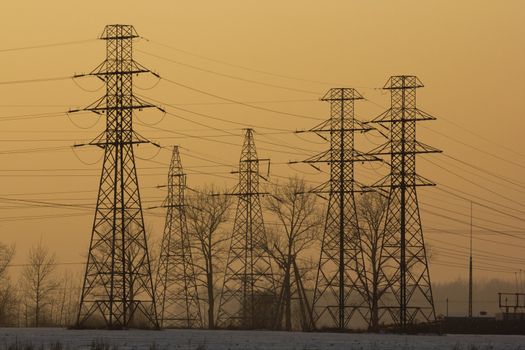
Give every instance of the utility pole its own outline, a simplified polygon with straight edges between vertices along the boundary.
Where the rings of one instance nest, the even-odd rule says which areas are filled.
[[[470,241],[469,268],[469,290],[468,303],[469,301],[468,310],[468,317],[472,319],[473,308],[472,310],[473,300],[473,260],[472,256],[473,250],[473,234],[472,236],[473,230],[473,203],[474,202],[470,201]]]
[[[104,132],[89,144],[104,148],[104,158],[90,244],[88,252],[77,320],[77,327],[119,329],[135,326],[158,328],[155,297],[147,238],[145,230],[133,149],[134,145],[150,142],[132,130],[133,111],[154,106],[141,100],[133,94],[133,76],[150,71],[133,60],[133,40],[139,36],[131,25],[107,25],[103,33],[101,39],[106,41],[106,60],[88,75],[98,77],[106,83],[106,94],[96,102],[84,109],[106,115],[106,127]]]
[[[354,178],[354,163],[374,160],[378,158],[365,155],[354,148],[355,131],[367,131],[373,129],[354,118],[354,102],[363,98],[354,88],[332,88],[320,100],[330,102],[330,118],[310,130],[329,142],[331,148],[301,162],[309,164],[326,163],[330,164],[330,179],[313,190],[314,194],[328,194],[328,204],[322,241],[312,305],[313,323],[311,329],[321,324],[342,330],[347,329],[353,316],[358,313],[366,323],[367,313],[366,277],[354,193],[362,190]]]
[[[195,271],[192,254],[191,239],[187,227],[185,194],[186,190],[186,175],[183,170],[179,152],[179,146],[174,146],[168,176],[168,194],[162,207],[167,208],[165,227],[161,245],[160,255],[156,281],[157,302],[159,309],[160,326],[164,328],[203,328]]]
[[[523,293],[523,278],[521,274],[523,270],[521,268],[520,271],[520,283],[518,289],[518,293]]]
[[[262,193],[259,189],[260,178],[265,179],[260,173],[260,162],[267,161],[269,171],[269,159],[260,159],[257,155],[252,129],[246,129],[245,137],[239,164],[239,182],[235,191],[230,194],[238,198],[237,208],[225,271],[217,318],[217,327],[253,329],[258,328],[274,328],[273,321],[275,317],[276,292],[271,263],[271,258],[264,248],[267,242],[260,200]]]
[[[373,150],[369,154],[390,156],[390,174],[372,186],[389,189],[388,204],[385,221],[385,235],[381,257],[381,275],[383,276],[385,292],[381,296],[382,303],[389,313],[394,323],[402,329],[406,329],[407,325],[419,321],[435,321],[435,311],[426,251],[423,234],[416,190],[417,186],[433,186],[436,185],[416,173],[416,154],[441,152],[416,140],[416,125],[417,121],[432,120],[436,118],[416,108],[416,89],[424,86],[416,76],[401,75],[390,77],[383,89],[391,91],[391,107],[372,121],[386,127],[390,132],[390,140]]]

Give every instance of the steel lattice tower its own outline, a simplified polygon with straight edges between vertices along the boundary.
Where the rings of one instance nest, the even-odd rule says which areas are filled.
[[[328,205],[312,307],[315,325],[328,316],[332,328],[347,329],[350,321],[357,311],[366,322],[367,300],[365,291],[366,281],[354,193],[362,190],[354,178],[354,163],[372,160],[375,158],[362,154],[354,148],[354,136],[356,131],[367,131],[372,129],[354,118],[354,102],[363,98],[357,91],[351,88],[333,88],[320,100],[330,102],[331,118],[310,130],[325,139],[324,134],[330,134],[330,149],[304,161],[306,163],[330,163],[330,180],[313,190],[316,192],[328,194]]]
[[[391,91],[391,107],[372,121],[389,127],[391,140],[369,153],[376,155],[390,156],[390,174],[373,186],[389,188],[388,203],[381,257],[381,273],[386,291],[381,297],[382,308],[389,313],[395,324],[403,328],[408,324],[418,321],[428,321],[436,319],[426,252],[424,241],[416,190],[417,186],[429,186],[435,184],[416,174],[416,155],[422,153],[434,153],[440,151],[416,140],[416,122],[426,120],[434,120],[435,118],[416,108],[416,89],[424,86],[416,76],[392,76],[383,88]]]
[[[161,327],[168,328],[203,328],[196,278],[191,249],[191,239],[188,231],[185,206],[186,176],[183,170],[178,147],[174,146],[168,176],[168,195],[163,205],[167,210],[165,226],[162,242],[156,280],[157,300],[159,307],[159,315]]]
[[[133,93],[133,75],[150,72],[133,60],[133,39],[139,37],[131,25],[107,25],[101,38],[106,42],[106,60],[88,75],[96,76],[106,83],[106,95],[85,109],[100,114],[106,114],[106,127],[104,132],[91,143],[104,149],[104,159],[92,232],[81,296],[77,323],[77,327],[102,327],[117,329],[133,326],[140,327],[158,327],[153,283],[135,163],[133,145],[148,142],[134,131],[132,123],[134,110],[153,106],[138,99]]]
[[[266,241],[266,236],[260,200],[259,184],[261,176],[259,167],[262,160],[257,155],[252,129],[247,129],[239,163],[239,183],[234,194],[238,199],[237,210],[233,228],[217,318],[218,327],[243,328],[266,328],[273,327],[275,297],[275,286],[270,257],[265,251]]]

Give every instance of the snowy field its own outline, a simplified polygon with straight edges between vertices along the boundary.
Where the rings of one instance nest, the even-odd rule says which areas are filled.
[[[21,349],[25,349],[25,345],[33,345],[34,349],[50,349],[53,343],[60,342],[63,350],[76,349],[91,349],[94,343],[105,344],[99,349],[112,350],[152,349],[159,350],[169,349],[200,350],[239,350],[243,349],[274,350],[373,350],[377,349],[394,350],[410,349],[419,350],[435,349],[444,350],[525,350],[525,336],[463,335],[446,335],[442,336],[424,335],[358,334],[314,333],[254,331],[227,331],[181,330],[146,331],[136,330],[122,331],[69,330],[53,328],[0,328],[0,349],[8,349],[8,345],[18,341]]]

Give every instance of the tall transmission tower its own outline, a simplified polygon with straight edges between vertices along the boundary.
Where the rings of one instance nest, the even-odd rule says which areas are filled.
[[[84,109],[106,115],[106,130],[89,144],[104,148],[104,157],[97,202],[80,301],[77,323],[78,327],[105,327],[111,329],[117,329],[131,327],[158,327],[154,289],[141,203],[133,149],[134,145],[149,142],[133,130],[133,110],[155,106],[142,101],[133,94],[133,75],[150,72],[133,60],[133,40],[139,36],[131,25],[107,25],[101,37],[106,43],[106,60],[88,75],[98,77],[106,83],[106,94],[96,102]]]
[[[331,117],[317,126],[309,130],[328,140],[323,134],[329,134],[330,149],[308,159],[303,163],[328,163],[330,167],[330,179],[312,191],[328,195],[328,204],[312,306],[313,308],[314,328],[321,323],[334,328],[348,329],[350,321],[357,312],[365,322],[368,305],[365,291],[366,279],[354,193],[361,190],[361,186],[354,180],[354,163],[373,160],[375,158],[357,151],[354,146],[355,131],[368,131],[370,128],[354,118],[354,102],[363,98],[354,88],[331,88],[321,100],[330,103]]]
[[[383,89],[391,91],[391,107],[372,121],[387,127],[390,132],[390,140],[373,150],[370,154],[390,157],[390,174],[372,186],[387,188],[389,192],[381,257],[381,273],[385,291],[381,297],[381,305],[390,315],[395,324],[403,328],[416,321],[428,321],[436,319],[427,257],[423,234],[416,190],[417,186],[433,186],[434,184],[416,173],[416,155],[423,153],[435,153],[440,151],[416,140],[416,125],[417,121],[432,120],[436,118],[416,108],[416,89],[424,86],[417,77],[401,75],[390,77]]]
[[[165,226],[162,242],[156,280],[157,300],[159,307],[160,326],[164,328],[202,328],[203,324],[199,302],[195,271],[192,257],[191,240],[187,227],[185,203],[186,175],[183,170],[178,147],[174,146],[168,176],[168,195],[163,205],[167,210]]]
[[[226,266],[216,325],[220,327],[257,329],[273,327],[274,307],[276,301],[274,277],[272,271],[271,258],[264,248],[266,244],[266,236],[260,200],[261,193],[259,189],[260,178],[264,178],[260,173],[260,162],[270,160],[258,158],[252,129],[247,129],[239,163],[239,182],[233,194],[238,198],[237,208]]]

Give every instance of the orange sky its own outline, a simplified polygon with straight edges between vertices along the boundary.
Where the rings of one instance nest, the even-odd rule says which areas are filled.
[[[331,87],[356,87],[368,100],[357,104],[357,117],[368,121],[388,107],[389,95],[380,89],[391,74],[415,74],[426,86],[418,91],[418,106],[439,118],[434,122],[426,122],[418,130],[419,139],[443,150],[446,154],[505,177],[507,181],[468,167],[442,155],[431,155],[418,161],[418,173],[439,183],[482,198],[483,203],[519,218],[524,216],[525,183],[523,179],[525,160],[523,131],[525,63],[525,4],[521,1],[331,1],[258,1],[236,0],[208,1],[65,1],[33,1],[3,2],[0,21],[3,34],[0,46],[1,81],[61,77],[89,71],[103,61],[105,46],[99,41],[28,50],[2,51],[6,49],[98,38],[106,24],[121,23],[132,24],[145,39],[136,43],[135,59],[160,75],[198,89],[280,111],[323,118],[328,117],[328,106],[317,100]],[[88,246],[93,210],[33,207],[8,201],[4,198],[83,204],[91,206],[95,203],[101,163],[85,165],[100,160],[102,153],[97,149],[78,149],[76,156],[69,148],[41,150],[91,140],[104,128],[103,120],[88,114],[68,117],[10,118],[5,117],[63,111],[88,105],[105,91],[96,79],[81,79],[76,84],[70,80],[24,84],[0,84],[0,205],[0,238],[17,244],[15,263],[22,263],[29,247],[42,237],[62,262],[82,262]],[[291,131],[312,128],[318,121],[262,111],[232,104],[161,81],[149,76],[136,80],[136,94],[159,101],[255,127],[260,157],[273,159],[272,178],[304,173],[307,180],[319,182],[327,178],[306,165],[286,165],[289,160],[301,160],[327,147],[316,136],[295,136]],[[210,183],[233,187],[236,178],[228,173],[237,164],[242,138],[241,126],[208,119],[167,107],[171,111],[196,122],[238,134],[234,136],[171,116],[152,111],[143,112],[134,120],[138,132],[164,145],[181,144],[190,187]],[[434,280],[443,281],[466,276],[466,269],[441,265],[453,263],[465,265],[468,225],[445,219],[428,211],[468,221],[469,203],[442,192],[446,187],[420,189],[423,224],[433,251],[431,273]],[[483,250],[482,268],[507,271],[477,271],[477,276],[514,279],[513,272],[525,267],[522,253],[525,248],[523,221],[474,205],[475,224],[517,236],[513,238],[475,229],[476,248]],[[165,192],[152,187],[164,183],[170,152],[143,145],[137,151],[138,158],[151,158],[160,164],[137,159],[144,207],[159,205]],[[387,170],[374,165],[356,169],[360,181],[371,183]],[[162,210],[146,210],[145,218],[157,238],[163,228]],[[383,140],[375,135],[358,138],[358,147],[364,151]],[[299,92],[228,78],[224,74],[305,91]],[[210,158],[230,166],[217,167],[201,158]],[[207,139],[178,135],[154,128],[161,128]],[[281,133],[260,127],[285,129],[291,133]],[[303,79],[287,79],[254,70]],[[156,58],[152,54],[176,61],[183,65]],[[188,65],[222,74],[199,71]],[[214,139],[235,144],[229,146]],[[444,167],[458,175],[440,169]]]

